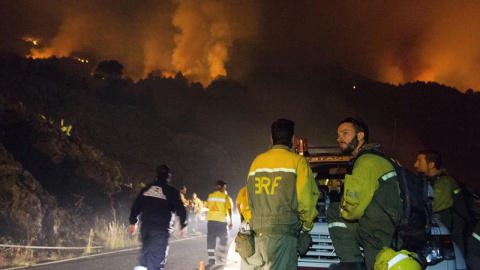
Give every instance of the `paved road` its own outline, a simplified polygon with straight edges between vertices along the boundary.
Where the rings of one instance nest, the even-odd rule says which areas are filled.
[[[108,252],[80,258],[46,264],[14,269],[50,270],[132,270],[137,263],[137,259],[140,252],[140,248],[134,248],[132,249],[124,250],[112,252]],[[200,261],[207,262],[206,240],[206,236],[193,237],[182,239],[171,239],[170,244],[169,254],[166,269],[183,270],[197,270]]]

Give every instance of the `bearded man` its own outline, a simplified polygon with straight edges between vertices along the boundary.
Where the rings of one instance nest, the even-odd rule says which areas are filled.
[[[341,202],[331,203],[327,211],[327,219],[331,238],[337,255],[341,263],[330,265],[329,270],[373,270],[376,256],[384,246],[390,246],[392,241],[396,225],[400,220],[403,208],[394,167],[389,161],[382,157],[373,153],[372,151],[379,151],[379,144],[368,144],[369,132],[368,126],[361,119],[353,118],[347,118],[340,122],[337,131],[337,140],[340,150],[344,153],[352,155],[355,160],[351,164],[349,171],[345,176],[344,191]],[[359,246],[363,247],[364,255],[363,257]]]

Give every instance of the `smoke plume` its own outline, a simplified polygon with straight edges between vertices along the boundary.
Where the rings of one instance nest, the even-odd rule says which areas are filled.
[[[309,63],[339,66],[374,79],[395,84],[418,80],[433,81],[453,86],[464,92],[467,88],[479,89],[480,43],[480,22],[476,13],[480,8],[480,1],[452,1],[428,2],[416,1],[388,2],[377,0],[365,2],[348,0],[335,2],[306,0],[295,1],[213,0],[168,0],[164,1],[144,0],[133,1],[121,0],[93,0],[75,1],[71,0],[17,1],[6,0],[0,11],[0,24],[11,26],[0,29],[0,48],[4,50],[16,50],[20,41],[38,40],[39,44],[31,47],[29,54],[35,57],[62,56],[90,57],[99,61],[113,59],[120,61],[125,67],[124,74],[137,80],[151,72],[175,74],[181,72],[193,81],[199,81],[206,86],[217,76],[247,75],[255,70],[256,66],[281,66],[288,68],[295,61],[304,63],[306,70]]]

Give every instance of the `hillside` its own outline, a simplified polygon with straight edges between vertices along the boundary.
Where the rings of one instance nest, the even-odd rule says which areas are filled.
[[[480,94],[472,91],[463,94],[452,88],[434,83],[419,82],[396,86],[373,81],[342,69],[318,66],[301,66],[287,70],[266,67],[258,68],[248,80],[237,82],[222,78],[215,80],[207,89],[196,83],[190,83],[180,74],[170,80],[153,74],[137,82],[116,77],[92,76],[93,67],[68,58],[37,60],[2,54],[0,58],[0,88],[1,116],[0,151],[2,165],[9,169],[2,172],[2,236],[25,242],[28,235],[37,234],[35,241],[43,243],[58,241],[58,232],[48,232],[56,224],[73,224],[84,235],[91,226],[79,226],[91,223],[96,216],[125,221],[131,202],[141,184],[153,181],[155,165],[167,163],[173,170],[172,184],[177,187],[187,185],[189,195],[195,191],[203,199],[211,192],[215,181],[221,178],[227,182],[230,194],[233,198],[244,183],[249,166],[255,156],[269,147],[269,125],[277,118],[284,117],[296,120],[296,137],[307,137],[310,145],[335,146],[336,124],[347,116],[362,116],[371,127],[371,140],[382,144],[386,153],[393,155],[408,167],[412,167],[418,151],[426,147],[436,149],[443,154],[445,165],[454,176],[480,191],[478,151],[480,147]],[[27,216],[35,221],[38,227],[26,228]],[[70,136],[61,130],[63,118],[65,126],[72,125]],[[30,205],[38,205],[30,215],[23,214]],[[75,219],[58,213],[75,213]],[[25,193],[26,199],[18,196]],[[75,241],[73,234],[69,239]]]

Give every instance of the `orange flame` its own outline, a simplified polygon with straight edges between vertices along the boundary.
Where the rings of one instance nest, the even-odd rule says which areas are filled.
[[[33,44],[34,46],[38,46],[39,44],[39,40],[35,38],[31,37],[23,37],[22,40],[29,43]]]
[[[162,71],[162,78],[175,78],[176,74],[175,72],[171,71]]]
[[[82,63],[89,63],[89,60],[80,58],[78,57],[74,57],[72,58]]]

